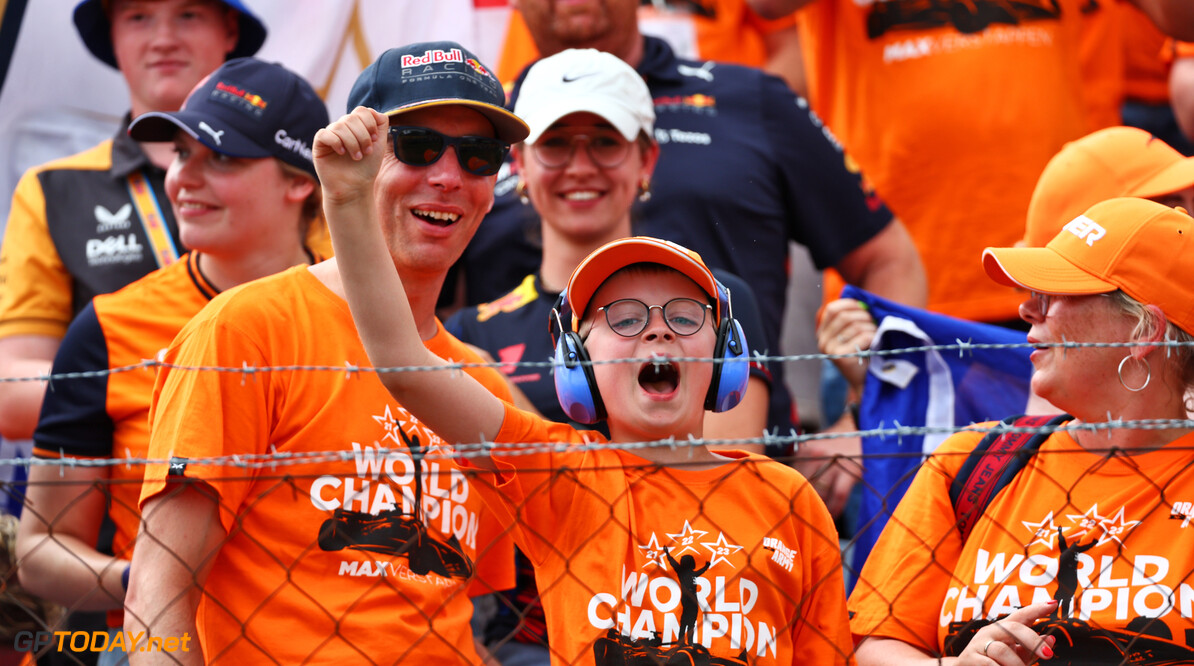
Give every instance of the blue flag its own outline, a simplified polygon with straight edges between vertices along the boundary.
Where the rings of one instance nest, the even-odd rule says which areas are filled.
[[[1032,368],[1028,346],[1006,349],[983,349],[912,351],[870,358],[859,412],[859,430],[896,427],[960,427],[1026,412]],[[864,464],[858,532],[850,564],[858,572],[892,512],[907,489],[924,456],[934,450],[950,433],[924,435],[872,436],[862,438]],[[1027,342],[1025,333],[992,325],[967,321],[895,303],[848,285],[841,296],[866,303],[879,326],[872,350],[895,350],[935,345],[976,344],[1014,344]]]

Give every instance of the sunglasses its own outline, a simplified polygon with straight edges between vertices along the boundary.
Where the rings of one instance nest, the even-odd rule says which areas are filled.
[[[460,167],[470,174],[481,176],[492,176],[497,174],[509,151],[510,145],[498,139],[478,136],[450,137],[428,128],[401,126],[389,129],[395,155],[399,161],[412,166],[425,167],[437,162],[449,146],[454,148]]]
[[[648,305],[636,299],[622,299],[597,309],[604,312],[607,323],[612,331],[623,337],[634,337],[643,332],[648,325],[651,309],[660,309],[665,323],[673,332],[680,336],[691,336],[702,328],[707,313],[713,306],[688,298],[675,298],[662,305]]]

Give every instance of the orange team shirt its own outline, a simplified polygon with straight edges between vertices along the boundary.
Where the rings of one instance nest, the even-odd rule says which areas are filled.
[[[1123,4],[1119,10],[1124,42],[1125,94],[1129,100],[1161,105],[1169,103],[1169,70],[1171,58],[1167,51],[1171,46],[1171,41],[1152,21],[1148,16],[1134,6]]]
[[[757,67],[763,67],[768,61],[766,38],[767,34],[795,26],[795,18],[790,16],[774,20],[766,20],[758,16],[744,0],[694,0],[705,16],[693,11],[683,11],[690,4],[681,1],[679,10],[656,10],[652,7],[643,7],[639,12],[639,26],[644,33],[659,34],[666,38],[671,35],[676,23],[680,23],[681,41],[695,39],[695,54],[680,50],[680,56],[703,60],[713,60]],[[519,11],[513,10],[510,15],[498,68],[499,79],[505,83],[513,82],[525,67],[540,58],[540,54]]]
[[[152,273],[117,292],[95,297],[93,305],[102,339],[82,340],[73,328],[55,362],[55,372],[107,370],[133,366],[155,358],[159,350],[164,350],[187,321],[218,292],[196,268],[195,255],[188,255],[180,261]],[[146,458],[149,445],[149,407],[156,373],[153,368],[113,373],[93,381],[103,383],[103,405],[91,404],[98,395],[66,383],[94,380],[62,380],[57,390],[49,392],[35,439],[34,454],[44,458],[74,457],[87,458]],[[130,559],[140,520],[138,508],[143,466],[122,464],[108,467],[109,514],[115,526],[111,553],[122,559]],[[109,611],[109,625],[122,626],[122,611]],[[106,358],[107,365],[103,368],[86,364],[92,358]],[[100,427],[98,412],[106,416],[111,428]],[[63,353],[73,353],[69,368],[64,367]]]
[[[1057,636],[1054,661],[1089,664],[1149,663],[1158,664],[1194,663],[1194,516],[1193,434],[1180,438],[1160,450],[1131,456],[1098,454],[1081,449],[1068,433],[1053,433],[1029,463],[988,506],[966,542],[962,544],[949,494],[951,481],[983,433],[965,431],[946,440],[916,476],[864,566],[849,603],[854,635],[896,638],[934,654],[958,654],[978,629],[1024,605],[1058,599],[1061,618],[1051,617],[1036,629]]]
[[[469,625],[472,607],[468,596],[513,587],[513,552],[466,477],[445,455],[442,442],[396,402],[373,373],[353,371],[347,366],[370,366],[345,301],[329,290],[303,266],[235,288],[218,297],[182,330],[165,356],[169,364],[237,368],[287,367],[249,373],[163,368],[156,385],[152,408],[150,456],[177,463],[148,465],[141,502],[166,493],[181,478],[206,480],[219,495],[219,517],[228,534],[207,579],[198,615],[199,641],[208,660],[229,664],[277,663],[479,663]],[[437,324],[437,334],[424,344],[443,358],[475,363],[482,361]],[[508,388],[496,370],[467,369],[499,398],[510,399]],[[407,440],[428,450],[428,458],[417,466]],[[258,466],[245,464],[274,452],[286,458]],[[204,464],[199,458],[235,455],[234,462]]]
[[[955,0],[932,3],[907,0],[862,3],[851,0],[819,0],[802,9],[800,23],[811,101],[896,215],[907,225],[920,251],[929,275],[929,309],[969,319],[997,321],[1017,318],[1018,295],[986,278],[981,266],[981,251],[988,246],[1009,246],[1022,237],[1029,198],[1042,168],[1064,143],[1093,129],[1078,52],[1085,19],[1079,7],[1088,0],[1060,0],[1060,17],[1049,2],[1039,2],[1046,9],[1032,9],[1018,2],[1019,25],[993,23],[978,33],[979,18],[954,26],[949,16],[966,17],[974,3]]]
[[[1081,6],[1080,62],[1083,98],[1086,106],[1087,133],[1106,127],[1122,124],[1122,106],[1127,86],[1126,67],[1128,31],[1125,26],[1128,14],[1144,15],[1124,0],[1086,0]]]
[[[795,470],[764,457],[737,451],[720,452],[735,460],[706,471],[661,467],[627,451],[599,447],[593,450],[535,450],[522,447],[493,455],[501,471],[488,477],[496,487],[477,479],[475,486],[512,529],[516,544],[533,562],[545,612],[553,663],[581,664],[709,662],[710,658],[749,664],[845,664],[852,649],[845,612],[845,599],[838,537],[831,518],[811,485]],[[508,405],[496,443],[606,444],[602,435],[551,422]]]
[[[47,199],[39,178],[41,171],[63,170],[93,171],[110,169],[111,140],[78,154],[25,171],[14,190],[11,209],[0,248],[0,338],[22,335],[40,335],[62,338],[75,312],[72,295],[72,276],[63,262],[54,243],[46,215]],[[88,238],[86,233],[97,227],[80,230],[80,244]]]

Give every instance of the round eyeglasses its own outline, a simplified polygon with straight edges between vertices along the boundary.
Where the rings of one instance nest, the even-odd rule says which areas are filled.
[[[691,336],[702,328],[707,311],[712,309],[711,305],[689,298],[676,298],[662,305],[648,305],[636,299],[622,299],[597,309],[604,312],[607,323],[612,331],[623,337],[634,337],[643,332],[648,325],[651,309],[660,309],[666,326],[679,336]]]
[[[590,161],[602,168],[616,168],[626,160],[632,144],[615,130],[598,129],[588,133],[571,133],[560,131],[545,131],[533,145],[532,152],[537,162],[546,168],[557,169],[565,167],[573,158],[579,144],[583,144]]]

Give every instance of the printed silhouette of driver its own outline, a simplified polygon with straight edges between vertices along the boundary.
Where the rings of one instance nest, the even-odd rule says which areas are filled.
[[[666,545],[663,551],[676,572],[681,595],[680,643],[694,644],[695,628],[699,605],[696,593],[697,589],[696,578],[705,572],[711,566],[709,561],[700,569],[695,571],[695,560],[692,555],[683,555],[678,563],[671,555]]]
[[[1077,590],[1077,556],[1094,545],[1093,541],[1083,546],[1076,544],[1068,546],[1064,537],[1063,530],[1059,528],[1058,532],[1060,553],[1058,561],[1058,573],[1057,577],[1058,585],[1054,597],[1059,603],[1055,612],[1058,619],[1064,619],[1070,615],[1072,600]]]

